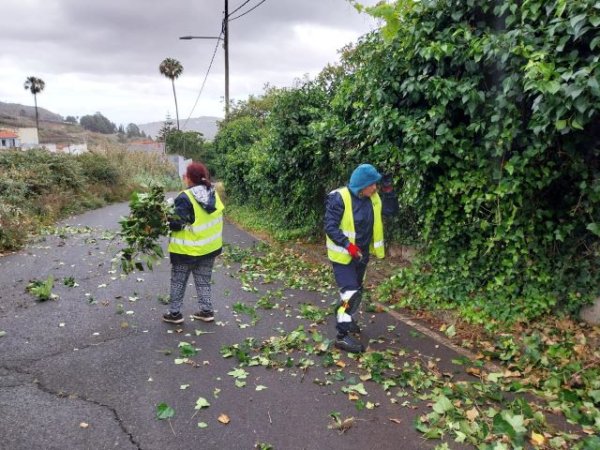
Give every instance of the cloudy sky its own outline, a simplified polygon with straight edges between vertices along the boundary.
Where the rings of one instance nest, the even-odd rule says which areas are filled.
[[[2,0],[2,25],[0,31],[0,102],[33,105],[33,96],[22,87],[27,76],[35,76],[45,80],[46,88],[38,97],[38,105],[58,114],[78,116],[100,112],[116,124],[141,123],[164,120],[168,113],[175,119],[175,110],[170,80],[159,74],[158,67],[163,58],[172,57],[182,62],[185,71],[176,82],[180,120],[206,115],[222,116],[224,109],[224,52],[220,44],[203,92],[193,110],[217,40],[178,40],[183,35],[219,36],[225,0]],[[313,78],[328,63],[336,63],[341,47],[376,27],[375,21],[367,15],[361,15],[345,0],[267,0],[242,17],[235,18],[258,4],[262,0],[229,0],[230,22],[229,31],[230,98],[240,100],[262,92],[266,83],[279,87],[290,86],[294,79],[307,74]],[[378,0],[362,0],[363,5],[374,5]]]

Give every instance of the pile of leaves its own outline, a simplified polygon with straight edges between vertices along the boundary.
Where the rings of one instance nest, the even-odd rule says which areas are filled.
[[[291,331],[280,329],[277,334],[265,339],[249,338],[220,348],[222,357],[237,359],[240,374],[248,367],[276,368],[280,370],[300,370],[304,378],[308,368],[320,366],[326,369],[325,378],[316,378],[312,381],[319,386],[341,386],[339,392],[345,393],[359,411],[378,407],[375,397],[376,387],[389,394],[390,402],[401,407],[415,408],[419,405],[428,409],[415,420],[415,427],[426,439],[449,439],[484,450],[495,450],[527,447],[583,450],[600,448],[600,335],[598,330],[580,325],[570,319],[557,317],[526,326],[520,325],[505,329],[504,333],[484,334],[475,342],[469,342],[469,348],[478,352],[475,359],[459,358],[451,360],[454,367],[464,366],[464,371],[443,372],[437,361],[395,346],[393,341],[384,336],[371,340],[372,348],[364,354],[353,356],[355,363],[344,362],[343,357],[318,330],[315,324],[327,310],[311,305],[299,304],[300,317],[313,322],[307,330],[303,324]],[[256,292],[256,285],[277,281],[281,267],[267,261],[285,259],[284,254],[276,249],[263,247],[259,249],[230,250],[229,259],[235,259],[239,266],[237,275],[249,291]],[[318,272],[318,267],[305,263],[289,265],[287,274],[293,278],[309,277]],[[444,326],[447,335],[459,337],[455,326]],[[341,419],[331,426],[339,431],[343,429]],[[447,442],[435,448],[448,449]],[[497,362],[496,366],[485,364],[491,361]],[[309,284],[308,290],[318,290]],[[564,419],[571,425],[560,424]],[[384,349],[376,344],[386,344]]]
[[[144,265],[151,271],[155,262],[161,259],[164,255],[159,239],[169,234],[168,217],[173,215],[172,207],[165,202],[163,186],[154,185],[145,193],[134,193],[129,204],[131,214],[119,221],[121,227],[120,236],[127,245],[117,255],[121,270],[126,274],[130,273],[135,270],[144,271]]]

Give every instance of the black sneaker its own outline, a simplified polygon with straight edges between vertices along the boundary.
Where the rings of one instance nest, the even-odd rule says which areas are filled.
[[[176,324],[179,324],[184,322],[184,318],[180,312],[175,314],[173,314],[169,312],[169,313],[164,314],[162,320],[165,322]]]
[[[365,348],[362,343],[349,335],[342,337],[337,336],[334,344],[336,348],[352,353],[361,353],[365,351]]]
[[[359,325],[353,320],[353,321],[349,323],[348,328],[348,332],[354,334],[359,334],[361,333],[361,329]]]
[[[204,311],[199,311],[195,313],[192,316],[194,319],[199,320],[206,322],[210,322],[214,321],[214,314],[211,310],[210,312]]]

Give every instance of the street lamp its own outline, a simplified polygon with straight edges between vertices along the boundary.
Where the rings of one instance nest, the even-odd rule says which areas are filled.
[[[228,0],[224,0],[224,11],[223,30],[223,34],[224,38],[211,36],[190,36],[192,35],[178,37],[182,40],[202,39],[223,40],[223,45],[225,57],[225,118],[227,118],[229,114],[229,63],[228,40],[229,42],[228,33],[228,23],[229,19],[228,4]]]

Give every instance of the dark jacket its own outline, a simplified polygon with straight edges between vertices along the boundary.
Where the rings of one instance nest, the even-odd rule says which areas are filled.
[[[195,216],[193,206],[188,196],[183,191],[175,198],[174,205],[175,215],[169,219],[169,226],[172,231],[180,231],[187,225],[193,224],[195,220]],[[216,210],[216,196],[214,186],[208,188],[203,185],[199,185],[186,189],[193,194],[194,198],[205,211],[210,214]],[[198,256],[187,255],[170,252],[170,260],[172,264],[196,264],[200,261],[206,258],[213,258],[221,253],[223,249],[219,249],[206,255]]]
[[[350,190],[356,236],[355,244],[360,248],[364,255],[369,254],[369,247],[373,234],[374,216],[373,207],[369,197],[360,198],[355,195]],[[349,239],[344,235],[340,229],[340,225],[344,211],[344,204],[341,196],[338,192],[334,191],[327,195],[324,223],[324,229],[326,233],[335,244],[346,248],[349,243]],[[379,193],[382,203],[382,214],[387,217],[395,215],[398,210],[398,203],[397,198],[394,192]]]

